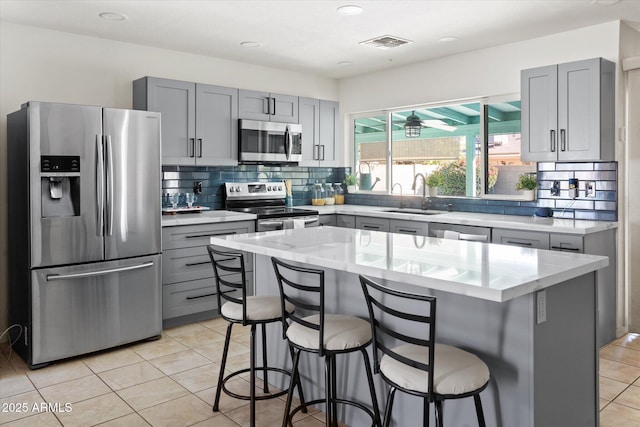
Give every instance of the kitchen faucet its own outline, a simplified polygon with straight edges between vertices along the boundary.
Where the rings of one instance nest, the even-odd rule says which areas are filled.
[[[417,173],[414,177],[412,188],[415,192],[417,180],[418,176],[422,177],[422,208],[423,210],[427,210],[430,203],[430,200],[427,199],[426,194],[425,176],[421,173]]]
[[[394,189],[397,186],[399,186],[401,191],[400,196],[401,196],[400,205],[399,207],[402,209],[402,208],[406,207],[406,203],[403,199],[403,189],[401,184],[400,183],[397,183],[393,184],[391,191],[392,194]]]

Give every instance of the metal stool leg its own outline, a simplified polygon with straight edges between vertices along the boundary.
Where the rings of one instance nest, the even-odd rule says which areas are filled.
[[[435,402],[436,412],[436,423],[438,427],[443,427],[443,411],[442,409],[443,403],[440,399]]]
[[[305,400],[303,391],[300,378],[298,374],[297,376],[297,380],[295,382],[296,387],[298,388],[299,398],[300,401],[302,405],[305,405]],[[295,358],[293,347],[289,346],[291,356],[293,362]],[[308,413],[306,406],[300,410],[304,413]],[[295,368],[292,368],[291,377],[293,380],[294,370]],[[289,387],[293,387],[294,382],[293,381]]]
[[[267,349],[266,328],[266,324],[262,323],[262,352],[263,364],[264,370],[263,368],[264,376],[263,389],[264,393],[269,393],[269,388],[267,364]]]
[[[325,355],[325,392],[326,412],[326,416],[325,423],[326,427],[331,427],[332,413],[332,407],[331,392],[332,388],[331,379],[331,359],[329,355]]]
[[[475,393],[474,398],[474,399],[476,411],[479,427],[486,427],[483,411],[480,395]]]
[[[397,389],[395,387],[391,387],[388,394],[387,403],[385,409],[385,417],[383,426],[388,427],[390,424],[391,417],[393,404],[394,402],[395,393]]]
[[[424,397],[423,400],[424,400],[423,405],[423,423],[424,427],[429,427],[430,421],[430,403],[428,397]]]
[[[298,373],[298,367],[300,356],[300,350],[294,350],[292,346],[290,346],[290,350],[292,355],[293,363],[289,388],[286,401],[283,422],[282,427],[287,427],[293,396],[293,390],[296,383],[300,384],[300,379]]]
[[[256,374],[255,376],[256,348],[256,324],[251,324],[250,341],[250,405],[250,426],[255,427],[255,382]]]
[[[213,408],[212,408],[214,412],[219,411],[219,405],[220,397],[222,389],[224,376],[224,371],[226,366],[226,362],[230,340],[233,323],[230,322],[228,325],[225,338],[225,342],[223,352],[217,387]]]
[[[381,425],[381,421],[376,392],[370,363],[366,349],[361,349],[365,365],[365,369],[367,376],[372,401],[373,409],[375,417],[374,424],[377,427]]]

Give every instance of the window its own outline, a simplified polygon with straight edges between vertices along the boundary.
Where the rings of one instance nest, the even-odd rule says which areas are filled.
[[[357,116],[354,121],[355,168],[360,180],[360,190],[399,194],[398,183],[404,194],[422,194],[423,181],[418,173],[425,177],[439,175],[438,196],[466,197],[516,195],[515,186],[519,174],[536,171],[536,163],[521,163],[520,158],[520,100],[510,100],[491,103],[476,101],[416,107],[410,110],[397,110]],[[415,177],[417,186],[412,190]]]

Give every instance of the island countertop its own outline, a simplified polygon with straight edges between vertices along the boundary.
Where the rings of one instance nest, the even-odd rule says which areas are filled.
[[[328,227],[307,228],[212,237],[211,244],[283,259],[407,284],[496,302],[504,302],[597,270],[608,265],[608,258],[603,256],[569,253],[484,243],[415,236],[373,231]]]

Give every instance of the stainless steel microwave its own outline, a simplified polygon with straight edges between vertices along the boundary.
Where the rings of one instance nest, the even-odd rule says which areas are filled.
[[[299,124],[293,124],[247,120],[239,120],[239,163],[297,163],[302,160],[302,126]]]

